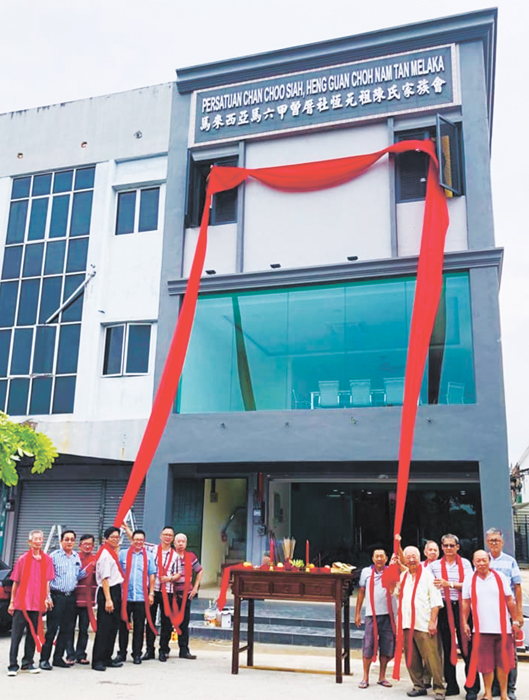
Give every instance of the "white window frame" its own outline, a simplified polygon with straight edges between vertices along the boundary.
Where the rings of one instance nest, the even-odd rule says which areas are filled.
[[[126,321],[106,324],[102,326],[103,331],[102,350],[101,375],[102,378],[116,377],[145,376],[151,373],[153,335],[154,321]],[[147,371],[143,372],[126,372],[126,361],[128,352],[129,340],[129,332],[131,326],[149,326],[151,330],[150,332],[149,345],[148,364]],[[104,373],[105,356],[105,352],[107,337],[107,331],[111,328],[115,328],[124,326],[123,341],[121,351],[121,360],[119,373]]]
[[[115,190],[116,194],[115,203],[114,230],[113,228],[114,235],[118,237],[136,234],[147,234],[161,230],[161,214],[164,204],[164,183],[156,182],[144,184],[140,186],[121,186]],[[139,231],[140,207],[142,190],[159,189],[157,224],[156,228],[143,231]],[[117,229],[118,222],[119,200],[120,195],[136,192],[133,232],[118,234]]]

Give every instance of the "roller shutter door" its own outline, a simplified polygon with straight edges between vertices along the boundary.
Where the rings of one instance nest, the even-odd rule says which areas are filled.
[[[105,481],[105,492],[104,501],[105,503],[103,521],[103,526],[102,530],[114,524],[115,517],[122,497],[128,481],[122,480],[115,481]],[[139,491],[133,506],[133,511],[135,519],[136,527],[143,528],[144,503],[145,489],[145,483],[143,483]]]
[[[103,481],[99,480],[73,481],[62,481],[22,482],[22,491],[19,508],[15,548],[15,559],[28,548],[28,535],[31,530],[42,529],[46,540],[53,525],[58,524],[62,527],[72,528],[79,536],[85,533],[93,533],[97,538],[100,528],[101,506]]]

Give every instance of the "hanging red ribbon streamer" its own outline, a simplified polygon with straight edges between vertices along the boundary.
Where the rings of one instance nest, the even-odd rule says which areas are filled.
[[[405,505],[417,407],[427,353],[441,292],[444,243],[448,222],[448,213],[445,195],[438,182],[438,165],[433,141],[411,140],[398,143],[372,154],[295,165],[256,169],[214,166],[210,174],[199,235],[189,278],[179,317],[144,435],[124,494],[115,519],[116,526],[120,526],[132,506],[154,456],[176,397],[194,318],[201,276],[205,259],[210,206],[213,194],[236,187],[250,177],[269,187],[287,192],[307,192],[333,187],[350,181],[365,171],[386,154],[395,154],[413,150],[424,152],[430,157],[414,307],[412,316],[405,377],[405,383],[400,440],[396,508],[394,534],[400,534]],[[399,545],[395,541],[395,553]]]

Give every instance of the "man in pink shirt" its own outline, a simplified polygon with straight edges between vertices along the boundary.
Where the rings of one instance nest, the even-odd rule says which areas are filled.
[[[49,589],[49,583],[55,576],[53,563],[50,557],[42,552],[44,536],[42,530],[32,530],[29,535],[29,542],[30,548],[28,552],[20,556],[16,563],[11,576],[13,584],[8,612],[13,616],[9,662],[8,676],[16,676],[19,669],[17,661],[19,645],[25,630],[26,632],[25,647],[21,670],[33,673],[38,673],[40,669],[34,666],[35,641],[29,623],[24,614],[24,609],[36,634],[38,629],[39,617],[52,606]],[[45,579],[45,586],[42,580],[43,575]]]

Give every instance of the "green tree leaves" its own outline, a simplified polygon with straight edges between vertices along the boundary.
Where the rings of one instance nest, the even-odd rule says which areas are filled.
[[[40,474],[51,468],[58,453],[53,443],[48,436],[43,433],[37,432],[29,423],[16,423],[10,420],[6,414],[0,411],[0,480],[10,487],[18,483],[17,463],[24,458],[34,459],[30,472]]]

